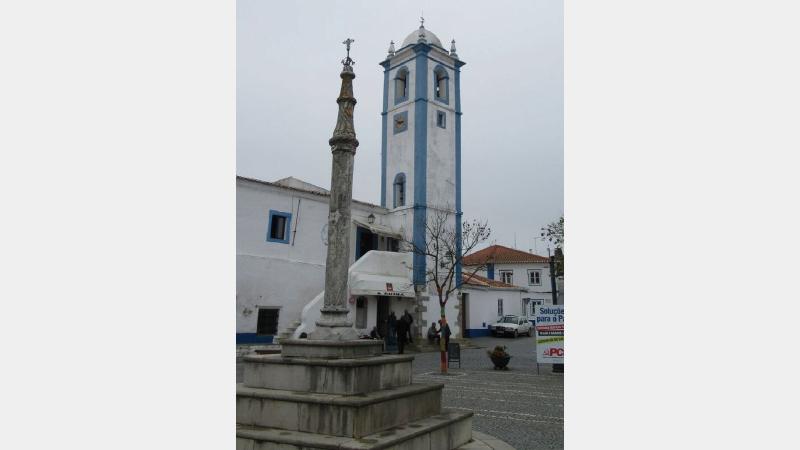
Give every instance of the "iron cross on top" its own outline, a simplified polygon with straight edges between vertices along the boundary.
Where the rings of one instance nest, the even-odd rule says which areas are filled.
[[[346,45],[347,55],[345,59],[341,62],[345,65],[350,65],[354,64],[354,60],[351,59],[349,54],[351,45],[354,41],[354,39],[350,38],[349,38],[342,42]]]

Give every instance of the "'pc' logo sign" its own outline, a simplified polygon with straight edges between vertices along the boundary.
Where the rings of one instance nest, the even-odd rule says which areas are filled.
[[[545,349],[543,353],[543,356],[554,357],[563,357],[564,355],[564,349],[562,348],[548,348],[550,349]]]

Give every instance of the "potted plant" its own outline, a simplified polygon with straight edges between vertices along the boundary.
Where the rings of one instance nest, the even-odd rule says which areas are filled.
[[[494,370],[508,370],[507,366],[510,360],[511,356],[507,352],[505,346],[497,346],[491,351],[486,351],[494,365]]]

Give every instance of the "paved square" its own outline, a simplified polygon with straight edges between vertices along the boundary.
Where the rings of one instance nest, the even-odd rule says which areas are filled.
[[[521,337],[516,339],[487,337],[471,339],[472,343],[483,348],[461,350],[462,364],[451,368],[447,376],[439,375],[439,353],[416,353],[413,365],[414,381],[445,383],[443,395],[443,406],[450,409],[474,411],[473,429],[494,436],[508,443],[518,450],[563,449],[563,374],[553,374],[551,364],[540,364],[538,375],[535,360],[535,338]],[[495,371],[485,351],[496,345],[505,345],[512,357],[507,371]],[[237,362],[237,382],[241,382],[243,374],[243,364]]]
[[[518,450],[549,449],[563,449],[563,374],[553,374],[551,364],[540,364],[538,375],[535,360],[535,338],[522,337],[516,338],[471,338],[472,343],[485,348],[477,349],[461,349],[462,362],[460,370],[457,364],[449,369],[450,376],[439,376],[439,353],[417,353],[413,364],[414,380],[445,383],[443,406],[448,408],[474,411],[473,429],[492,435],[508,443]],[[508,371],[495,371],[485,351],[496,345],[504,345],[512,356]]]

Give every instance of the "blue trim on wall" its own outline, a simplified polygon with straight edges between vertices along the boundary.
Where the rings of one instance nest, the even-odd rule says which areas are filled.
[[[358,226],[356,226],[355,238],[355,242],[354,261],[357,261],[360,257],[362,255],[359,255],[359,250],[361,246],[362,232],[363,228]]]
[[[491,280],[494,280],[494,264],[490,263],[488,264],[487,265],[487,278]]]
[[[481,328],[477,329],[466,329],[465,332],[466,337],[472,338],[477,337],[482,337],[491,336],[491,332],[486,328]]]
[[[425,230],[426,226],[427,200],[427,99],[428,91],[427,87],[428,79],[427,75],[428,63],[427,55],[430,50],[430,46],[423,44],[418,44],[413,47],[416,54],[415,116],[414,141],[414,206],[413,243],[419,248],[425,248],[426,235]],[[424,285],[426,280],[426,259],[424,255],[414,253],[413,258],[413,276],[415,285]]]
[[[444,73],[445,79],[445,90],[444,97],[440,97],[434,96],[435,100],[441,103],[445,104],[449,104],[449,75],[446,69],[439,63],[434,69],[433,74],[434,90],[435,95],[437,77],[437,70],[440,73]]]
[[[287,244],[290,242],[291,226],[291,222],[292,214],[290,213],[273,210],[269,210],[269,217],[266,238],[267,242],[282,243]],[[286,223],[284,233],[284,239],[275,239],[270,237],[272,226],[273,217],[275,216],[286,217]]]
[[[259,335],[256,333],[236,333],[236,344],[251,344],[262,343],[267,344],[273,342],[274,336],[270,335]]]
[[[401,133],[407,130],[408,126],[408,112],[407,110],[393,115],[393,134]],[[402,128],[396,128],[395,123],[398,117],[402,117],[404,122]]]
[[[393,184],[393,208],[397,208],[399,206],[405,206],[407,202],[406,190],[406,186],[407,186],[405,173],[401,172],[395,176]],[[397,191],[395,187],[399,181],[402,181],[402,186],[403,200],[403,204],[399,205],[398,206]]]
[[[456,111],[455,120],[455,162],[456,216],[456,246],[458,255],[462,255],[462,217],[461,192],[461,117],[460,86],[460,68],[454,69],[454,84],[455,106]],[[461,257],[456,262],[456,285],[460,288],[462,281],[462,270]]]
[[[386,182],[387,160],[387,146],[388,96],[389,70],[388,61],[383,64],[384,69],[384,89],[382,117],[382,130],[381,153],[381,206],[386,208]]]

